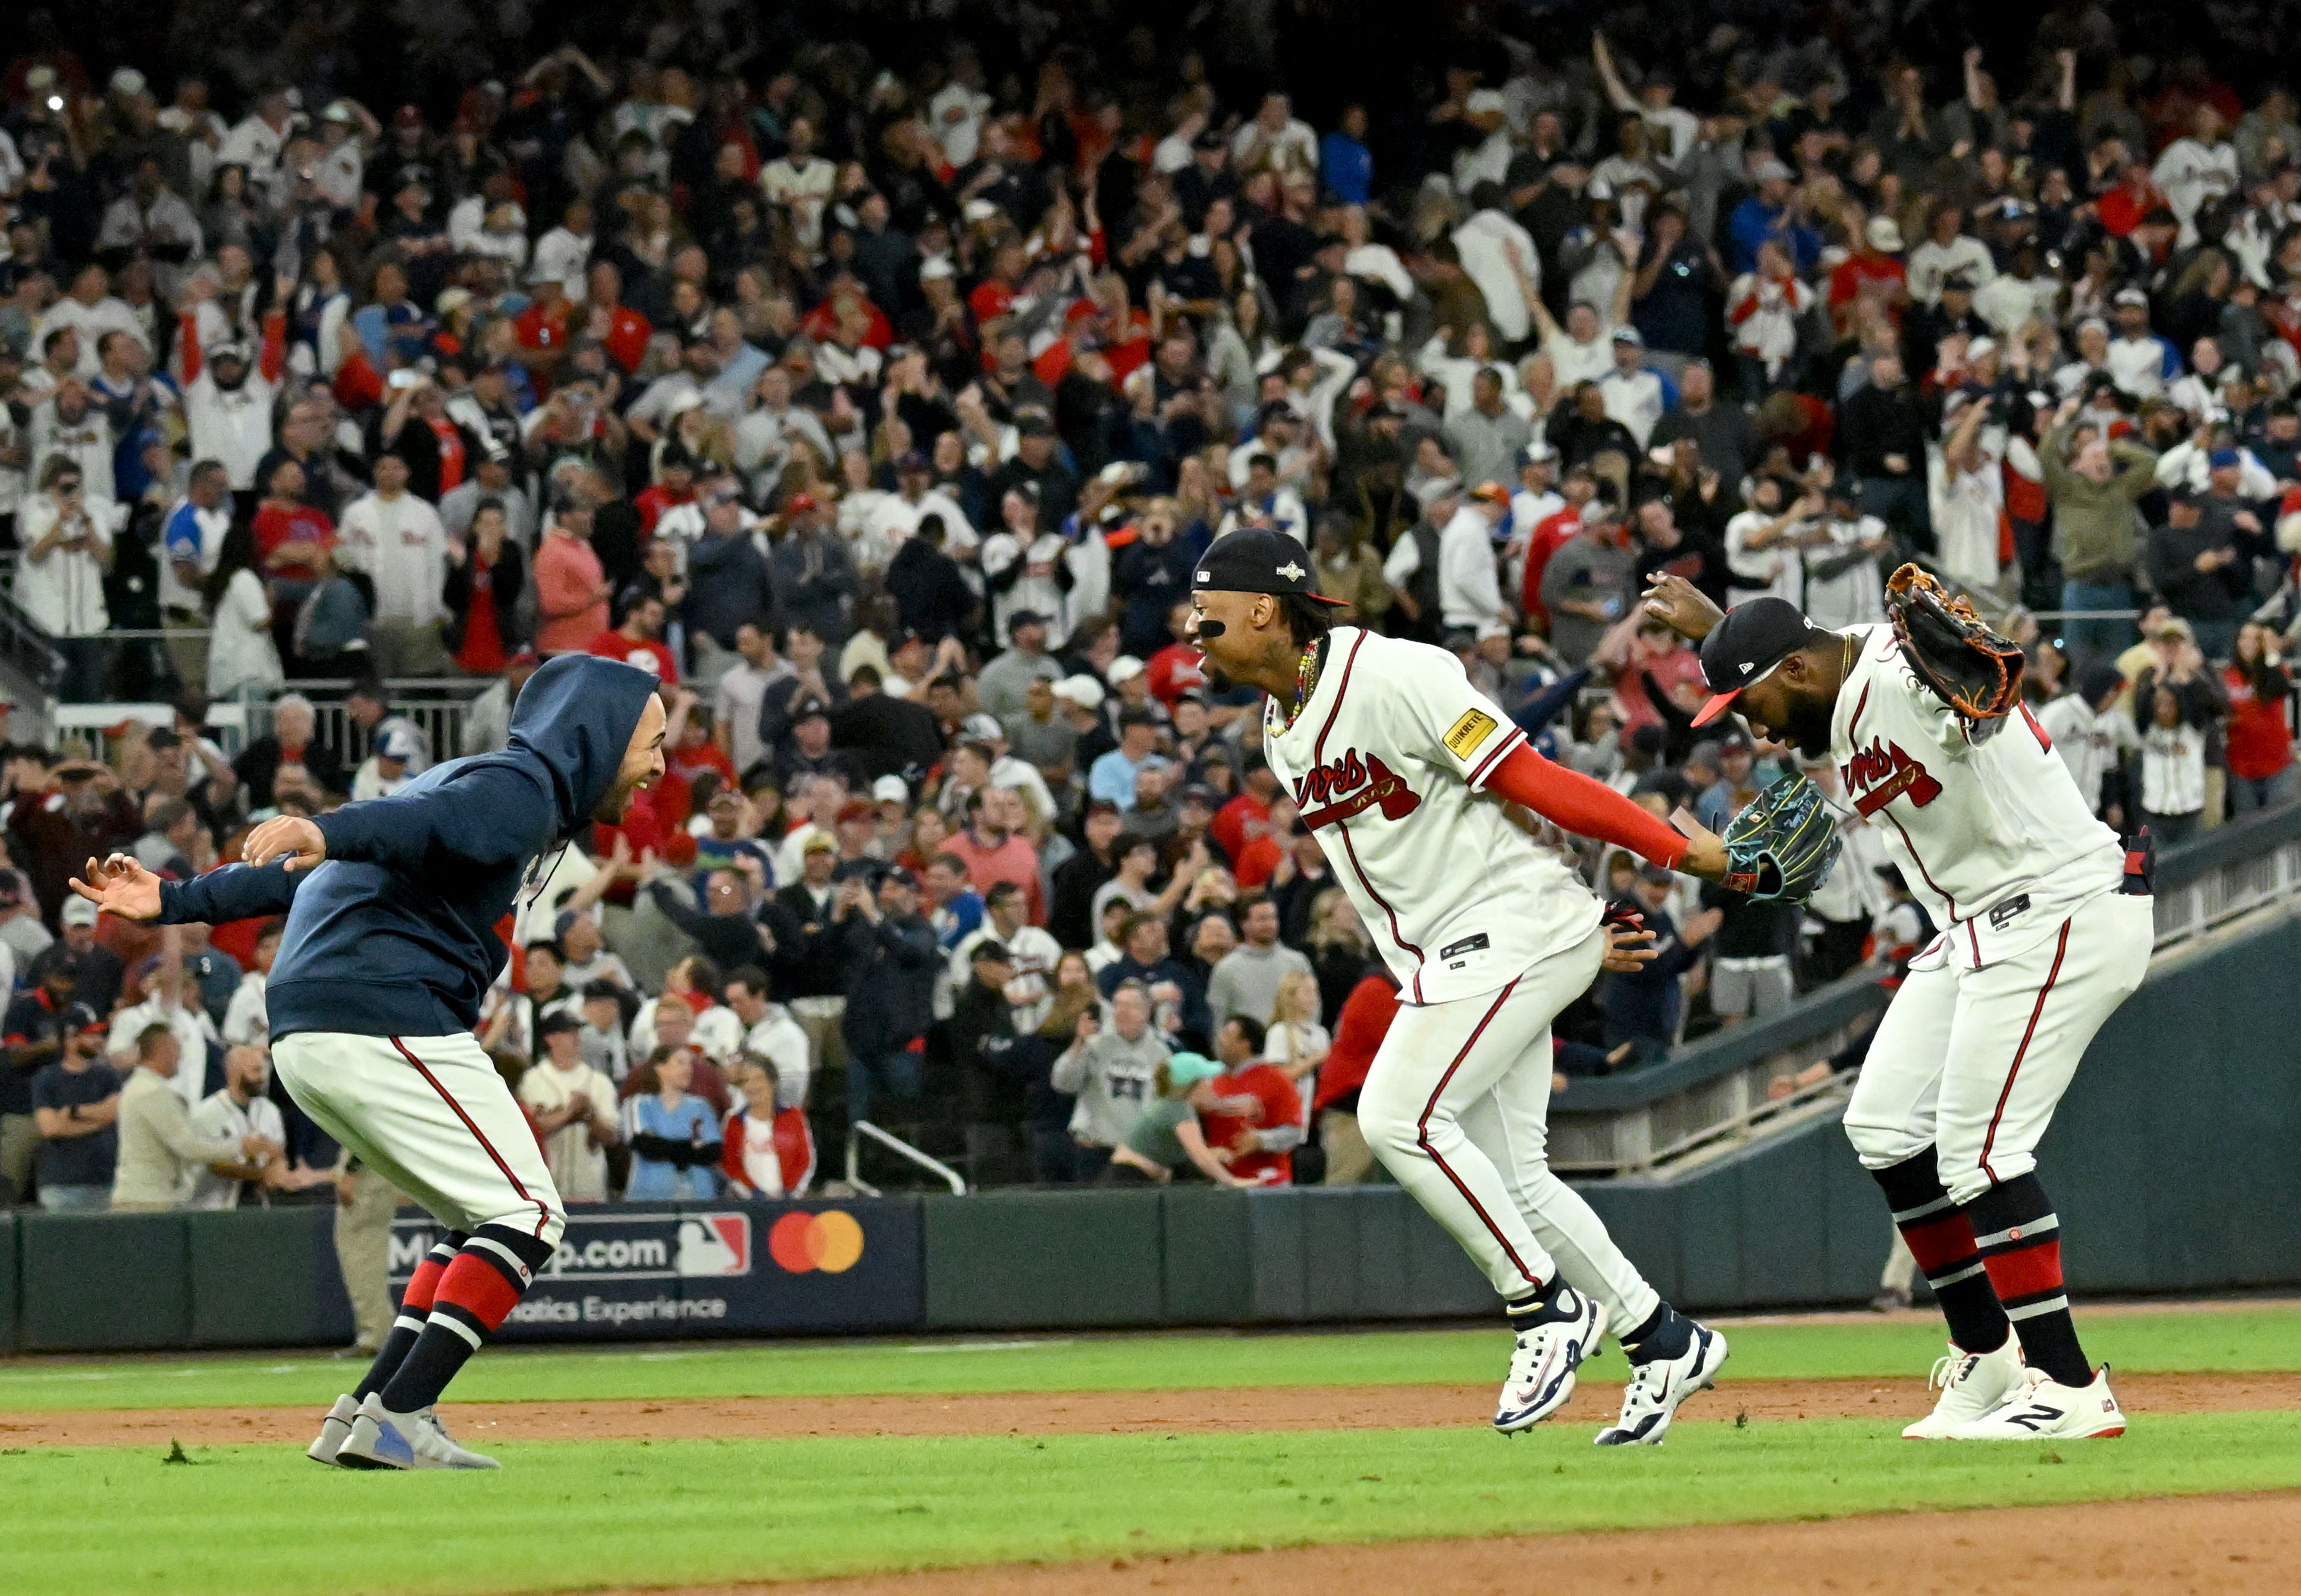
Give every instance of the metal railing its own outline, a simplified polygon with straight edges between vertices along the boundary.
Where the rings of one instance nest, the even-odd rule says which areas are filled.
[[[64,661],[49,637],[14,600],[11,592],[0,592],[0,656],[45,695],[53,695],[64,673]]]
[[[459,755],[471,701],[493,683],[493,678],[414,678],[386,681],[388,709],[414,722],[428,739],[435,762]],[[348,679],[291,681],[285,690],[300,693],[314,704],[317,740],[342,755],[347,772],[369,755],[371,733],[350,720],[344,703],[355,683]],[[77,732],[101,738],[133,721],[151,727],[173,723],[174,710],[169,704],[149,701],[109,701],[51,705],[47,717],[58,734]],[[251,694],[211,704],[206,722],[228,756],[236,756],[247,742],[269,734],[271,705],[274,696]]]
[[[859,1171],[860,1143],[866,1136],[943,1181],[954,1195],[966,1196],[968,1189],[966,1180],[947,1165],[866,1120],[851,1123],[845,1146],[845,1179],[848,1185],[861,1195],[874,1198],[883,1195],[877,1188],[862,1180]]]
[[[1659,1064],[1618,1075],[1572,1080],[1553,1104],[1550,1120],[1551,1163],[1560,1172],[1589,1177],[1663,1174],[1841,1110],[1858,1069],[1852,1065],[1800,1082],[1815,1065],[1832,1060],[1860,1039],[1892,999],[1875,973],[1865,971],[1810,993],[1792,1008],[1721,1031]],[[2301,904],[2301,803],[2233,821],[2161,857],[2155,874],[2155,957],[2162,958],[2199,937],[2272,907]]]
[[[450,678],[395,678],[384,681],[389,711],[410,720],[426,735],[434,762],[458,756],[471,701],[494,684],[495,678],[454,677]],[[300,693],[314,704],[319,740],[342,755],[347,771],[368,755],[371,733],[350,720],[344,703],[356,683],[348,679],[290,681],[288,689]]]

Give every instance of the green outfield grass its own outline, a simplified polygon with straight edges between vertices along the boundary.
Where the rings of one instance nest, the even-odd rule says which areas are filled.
[[[1348,1332],[1318,1335],[1175,1334],[1060,1340],[586,1350],[490,1349],[456,1382],[456,1400],[489,1400],[1173,1389],[1213,1386],[1486,1382],[1497,1378],[1507,1348],[1500,1331]],[[356,1378],[356,1364],[295,1353],[254,1357],[0,1361],[0,1411],[79,1408],[223,1407],[325,1404]],[[2119,1369],[2168,1372],[2301,1370],[2301,1307],[2120,1313],[2080,1318],[2088,1353]],[[1943,1348],[1937,1324],[1878,1321],[1851,1324],[1766,1322],[1733,1326],[1727,1380],[1922,1375]],[[1611,1347],[1594,1371],[1604,1379],[1619,1378],[1624,1366]]]
[[[658,1583],[1318,1542],[1836,1517],[1863,1513],[2301,1486],[2301,1414],[2151,1418],[2121,1441],[1982,1448],[1911,1445],[1862,1422],[1687,1425],[1662,1449],[1594,1450],[1590,1426],[1545,1427],[1512,1442],[1479,1429],[1252,1434],[504,1445],[502,1474],[394,1475],[322,1471],[281,1448],[195,1450],[193,1466],[163,1465],[158,1448],[0,1452],[7,1590],[46,1596],[105,1596],[138,1588],[182,1596],[339,1596],[569,1590],[615,1583]]]

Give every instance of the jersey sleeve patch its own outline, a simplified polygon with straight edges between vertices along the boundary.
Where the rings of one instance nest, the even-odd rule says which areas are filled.
[[[1478,709],[1473,708],[1464,713],[1453,724],[1443,740],[1446,746],[1457,757],[1466,760],[1496,729],[1498,723],[1494,717]]]

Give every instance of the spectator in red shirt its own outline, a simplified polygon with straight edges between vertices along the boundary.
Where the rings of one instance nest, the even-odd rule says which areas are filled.
[[[674,441],[665,447],[658,463],[660,479],[638,495],[633,501],[639,513],[642,534],[651,538],[663,514],[669,509],[695,502],[698,496],[694,482],[693,461],[684,446]]]
[[[1699,658],[1667,626],[1649,619],[1642,619],[1632,635],[1619,638],[1610,636],[1599,651],[1599,659],[1609,664],[1617,664],[1614,702],[1625,735],[1644,725],[1664,725],[1665,718],[1653,704],[1645,679],[1649,677],[1666,698],[1686,682],[1700,687],[1704,682]]]
[[[1252,837],[1260,834],[1269,822],[1272,800],[1281,793],[1278,779],[1258,752],[1249,753],[1243,776],[1246,789],[1222,806],[1208,829],[1229,859],[1239,860]]]
[[[621,273],[610,262],[598,261],[590,265],[586,280],[590,297],[579,320],[584,331],[602,345],[626,374],[635,372],[644,357],[654,330],[647,318],[620,302]]]
[[[1874,216],[1865,225],[1862,246],[1831,273],[1828,304],[1840,338],[1854,336],[1853,313],[1857,301],[1868,297],[1881,305],[1898,327],[1908,297],[1906,265],[1900,256],[1905,245],[1898,227],[1889,215]]]
[[[1360,1131],[1357,1120],[1358,1097],[1374,1059],[1399,1009],[1398,982],[1379,962],[1372,964],[1346,999],[1337,1021],[1332,1046],[1319,1071],[1314,1107],[1318,1114],[1321,1144],[1326,1154],[1326,1185],[1359,1184],[1373,1168],[1375,1160]]]
[[[539,624],[535,648],[543,655],[587,649],[607,627],[611,589],[606,581],[602,564],[590,544],[594,512],[588,501],[570,497],[556,509],[537,553],[535,563]]]
[[[1011,235],[994,253],[991,272],[968,296],[966,303],[980,327],[1008,313],[1029,265],[1029,252],[1021,239]]]
[[[574,307],[559,279],[545,277],[530,285],[532,297],[528,305],[514,321],[515,334],[523,354],[522,361],[540,389],[548,388],[551,375],[563,358],[573,327]]]
[[[602,632],[589,644],[588,652],[648,670],[664,683],[675,683],[680,680],[677,664],[670,649],[660,640],[668,615],[662,598],[652,594],[643,594],[632,598],[621,626]]]
[[[2238,630],[2232,662],[2222,670],[2231,708],[2226,740],[2230,810],[2236,815],[2288,803],[2301,785],[2296,779],[2292,740],[2288,723],[2288,702],[2296,690],[2288,669],[2280,657],[2277,633],[2258,623],[2247,621]]]
[[[2100,197],[2096,206],[2097,216],[2105,230],[2120,238],[2129,238],[2153,210],[2164,206],[2165,200],[2153,181],[2148,164],[2137,161],[2129,164],[2123,182]]]
[[[492,675],[502,670],[516,641],[518,602],[526,581],[523,555],[516,542],[508,541],[506,514],[500,499],[482,498],[470,525],[468,539],[449,539],[447,547],[449,565],[442,595],[450,617],[446,640],[459,668],[473,675]]]
[[[1581,510],[1595,494],[1595,477],[1586,461],[1570,465],[1560,488],[1566,506],[1536,523],[1529,533],[1521,593],[1521,606],[1528,619],[1548,630],[1550,616],[1540,597],[1540,586],[1548,563],[1557,551],[1581,533]]]
[[[1270,879],[1283,857],[1293,851],[1298,840],[1294,829],[1299,811],[1293,800],[1282,794],[1271,800],[1265,823],[1259,828],[1251,828],[1245,847],[1234,862],[1234,875],[1242,890],[1259,890]]]
[[[1201,652],[1183,639],[1192,610],[1192,602],[1186,597],[1170,606],[1166,622],[1173,640],[1152,655],[1144,666],[1150,692],[1171,711],[1184,691],[1206,688],[1207,681]]]
[[[334,544],[334,526],[327,514],[301,501],[306,480],[302,466],[290,457],[275,465],[254,518],[253,531],[267,585],[275,585],[274,598],[282,601],[293,600],[275,589],[278,582],[308,583],[317,578],[322,555]],[[291,598],[301,598],[300,589]]]
[[[850,317],[858,319],[864,330],[858,342],[883,353],[893,342],[893,327],[883,311],[871,299],[863,283],[849,272],[842,271],[833,280],[824,299],[802,319],[800,330],[819,344],[835,341]]]
[[[1283,1185],[1293,1183],[1293,1149],[1305,1141],[1301,1095],[1283,1068],[1261,1060],[1267,1029],[1251,1016],[1240,1015],[1225,1021],[1215,1039],[1215,1057],[1226,1072],[1212,1084],[1217,1094],[1236,1104],[1251,1101],[1255,1107],[1249,1113],[1209,1112],[1201,1116],[1207,1144],[1236,1178],[1259,1185]]]
[[[710,706],[699,701],[690,701],[683,715],[674,724],[670,746],[666,752],[666,773],[677,775],[692,788],[698,777],[707,771],[717,773],[722,790],[740,792],[739,779],[728,754],[718,747],[712,736],[713,724]]]

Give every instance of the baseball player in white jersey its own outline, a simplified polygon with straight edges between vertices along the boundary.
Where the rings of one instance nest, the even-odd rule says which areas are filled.
[[[1359,1125],[1386,1168],[1477,1259],[1503,1299],[1518,1340],[1494,1424],[1514,1434],[1562,1407],[1607,1318],[1635,1368],[1619,1422],[1600,1433],[1599,1444],[1661,1441],[1680,1401],[1712,1382],[1728,1352],[1722,1336],[1674,1312],[1622,1254],[1584,1199],[1550,1172],[1545,1155],[1553,1018],[1606,966],[1632,967],[1648,953],[1614,945],[1639,939],[1602,926],[1600,902],[1511,816],[1518,803],[1567,828],[1712,880],[1725,873],[1723,843],[1698,827],[1684,835],[1607,787],[1542,759],[1447,651],[1329,623],[1331,613],[1309,584],[1310,556],[1284,533],[1244,528],[1216,541],[1195,569],[1192,637],[1217,672],[1268,692],[1261,744],[1400,982],[1402,1008],[1374,1061],[1359,1101]]]
[[[2122,1434],[2125,1422],[2106,1380],[2087,1362],[2074,1329],[2061,1271],[2058,1222],[2035,1172],[2035,1150],[2093,1035],[2146,974],[2155,935],[2145,852],[2129,853],[2092,812],[2027,706],[1996,720],[1968,721],[1920,679],[1890,624],[1824,631],[1784,600],[1760,597],[1723,613],[1679,578],[1661,578],[1646,596],[1646,609],[1701,644],[1703,669],[1714,695],[1695,720],[1702,725],[1733,706],[1759,736],[1782,740],[1837,766],[1846,799],[1867,818],[1942,932],[1919,955],[1874,1035],[1844,1124],[1936,1292],[1952,1332],[1951,1355],[1936,1366],[1942,1394],[1932,1414],[1904,1431],[1914,1439],[2079,1438]]]

